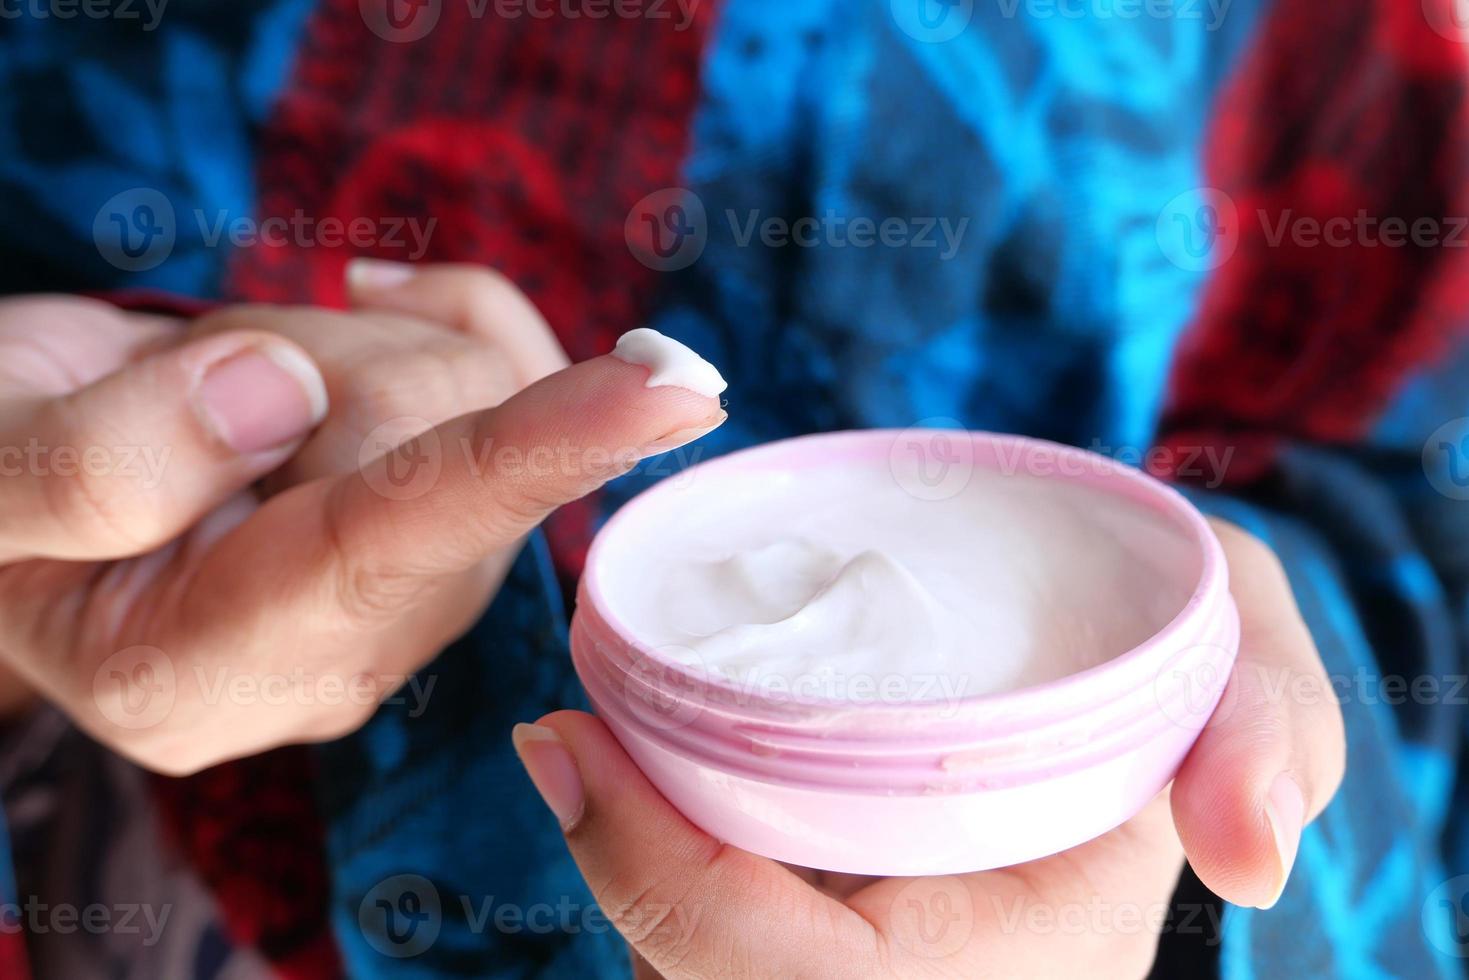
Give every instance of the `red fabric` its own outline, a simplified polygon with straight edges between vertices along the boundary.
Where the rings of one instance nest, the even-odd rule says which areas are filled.
[[[411,43],[388,43],[365,30],[358,0],[327,0],[311,21],[294,77],[262,139],[259,217],[373,218],[384,232],[394,220],[436,221],[421,261],[477,262],[497,267],[528,292],[575,360],[607,351],[619,334],[638,325],[653,298],[657,275],[636,261],[622,237],[625,218],[641,196],[678,183],[697,91],[697,70],[712,5],[700,4],[694,25],[678,31],[672,19],[473,19],[470,4],[443,4],[441,21],[427,37]],[[294,977],[330,976],[341,972],[328,927],[329,883],[322,855],[321,824],[311,804],[310,752],[294,748],[226,765],[183,780],[160,780],[160,797],[175,835],[216,893],[234,937],[259,946],[283,975]],[[231,299],[342,305],[344,262],[356,253],[403,261],[412,256],[386,242],[366,251],[305,242],[240,251],[226,290]],[[549,529],[559,564],[567,571],[579,569],[589,537],[589,507],[563,508]]]
[[[0,977],[4,980],[28,980],[32,975],[28,958],[23,920],[6,915],[4,923],[5,928],[0,931]]]
[[[338,977],[343,971],[326,921],[331,889],[324,857],[322,825],[312,797],[312,755],[305,747],[292,747],[233,762],[181,779],[158,777],[154,779],[155,796],[171,836],[187,855],[215,897],[233,941],[258,948],[283,978]]]
[[[639,198],[678,183],[698,88],[698,66],[714,4],[699,4],[692,24],[680,31],[674,19],[604,18],[474,18],[471,4],[443,4],[438,25],[419,42],[386,43],[364,29],[358,0],[333,0],[312,20],[294,85],[286,92],[262,145],[260,216],[289,218],[298,211],[318,219],[367,217],[387,225],[402,218],[436,222],[421,261],[476,262],[496,267],[528,292],[575,361],[606,352],[619,334],[640,324],[656,289],[658,275],[637,262],[624,240],[624,220]],[[262,246],[239,254],[228,291],[241,299],[343,304],[343,264],[356,253],[403,261],[407,250],[385,244],[366,250]],[[558,564],[569,575],[579,569],[589,540],[592,507],[574,506],[560,510],[547,528]]]
[[[1281,439],[1341,442],[1361,439],[1406,377],[1445,351],[1469,301],[1469,231],[1451,220],[1469,213],[1469,114],[1466,109],[1469,57],[1466,47],[1433,31],[1419,1],[1379,0],[1370,5],[1322,4],[1312,0],[1279,0],[1221,101],[1206,148],[1206,184],[1228,193],[1238,209],[1239,248],[1208,280],[1197,319],[1176,358],[1163,442],[1174,447],[1235,446],[1231,482],[1246,482],[1266,472]],[[1302,244],[1289,235],[1271,245],[1282,219],[1356,219],[1359,207],[1375,220],[1430,218],[1446,237],[1457,230],[1459,247],[1374,247],[1353,229],[1347,247]],[[1445,24],[1450,0],[1426,0],[1442,7]]]

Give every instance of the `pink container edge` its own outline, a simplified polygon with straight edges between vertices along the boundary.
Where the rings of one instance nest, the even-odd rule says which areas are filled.
[[[685,473],[713,474],[721,470],[770,462],[764,458],[815,446],[826,451],[805,458],[806,468],[839,459],[870,458],[872,447],[857,453],[847,443],[891,441],[903,433],[965,435],[997,452],[1006,446],[1054,454],[1070,460],[1082,460],[1106,477],[1098,478],[1061,476],[1055,478],[1095,485],[1119,481],[1129,499],[1165,513],[1178,526],[1187,530],[1202,552],[1200,576],[1184,608],[1157,633],[1144,642],[1096,666],[1044,683],[1002,693],[965,696],[963,702],[981,702],[996,710],[1024,703],[1041,705],[1071,689],[1125,686],[1124,671],[1152,675],[1148,662],[1186,630],[1197,609],[1228,596],[1228,572],[1221,545],[1201,514],[1177,490],[1142,472],[1098,454],[1059,443],[1017,435],[957,430],[898,430],[874,429],[805,435],[746,448],[690,467]],[[590,609],[642,659],[658,661],[676,672],[680,665],[637,640],[630,629],[611,612],[596,574],[599,556],[635,508],[654,506],[667,481],[646,489],[614,513],[600,529],[588,551],[584,573],[577,590],[577,610]],[[725,687],[716,679],[709,684],[714,688]],[[893,707],[874,704],[874,711]],[[835,707],[847,707],[844,702],[832,702]]]
[[[596,711],[654,785],[691,821],[722,841],[774,859],[826,870],[882,875],[950,874],[1013,865],[1067,849],[1118,827],[1166,787],[1220,699],[1238,649],[1238,624],[1221,547],[1202,516],[1176,490],[1122,464],[1072,447],[1021,437],[972,432],[963,434],[990,459],[1003,447],[1085,460],[1089,476],[1064,476],[1143,503],[1184,529],[1199,552],[1199,579],[1183,609],[1153,637],[1106,662],[1042,685],[961,699],[974,732],[1026,739],[1035,728],[1066,724],[1100,704],[1128,697],[1140,705],[1140,689],[1150,686],[1155,709],[1169,723],[1149,727],[1150,734],[1081,764],[1063,765],[1058,757],[1047,759],[1044,738],[1018,777],[985,779],[985,751],[971,752],[960,778],[945,768],[955,744],[952,726],[931,751],[913,751],[905,778],[886,788],[825,782],[862,769],[866,759],[824,750],[820,766],[810,760],[762,758],[752,744],[698,716],[675,731],[649,725],[627,708],[629,692],[615,688],[619,655],[648,659],[677,674],[680,666],[640,643],[608,610],[597,576],[599,556],[629,508],[656,506],[659,486],[644,492],[607,521],[589,553],[573,626],[573,662]],[[780,468],[783,458],[807,468],[841,460],[884,458],[897,436],[918,431],[956,435],[956,430],[868,430],[801,437],[747,449],[700,465],[699,469]],[[1215,673],[1178,694],[1188,709],[1182,718],[1161,698],[1156,685],[1165,668],[1189,665],[1176,659],[1195,647],[1208,647]],[[875,721],[880,712],[899,712],[922,723],[924,704],[854,706],[839,702],[808,706],[818,714],[830,707],[846,717]],[[714,702],[729,692],[701,677]],[[854,796],[861,798],[861,820],[852,820]],[[747,722],[761,725],[758,704]]]

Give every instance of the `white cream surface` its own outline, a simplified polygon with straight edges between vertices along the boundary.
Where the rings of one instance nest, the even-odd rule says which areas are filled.
[[[920,499],[903,488],[914,484],[884,461],[709,476],[696,472],[675,487],[659,487],[656,506],[633,505],[603,548],[598,562],[609,611],[637,638],[669,656],[765,692],[851,701],[944,699],[1007,691],[1056,679],[1113,658],[1152,636],[1183,610],[1201,571],[1182,530],[1143,507],[1064,481],[978,468],[960,493],[943,500]]]
[[[675,386],[685,388],[713,398],[727,389],[727,383],[716,368],[689,347],[650,328],[638,328],[626,333],[619,338],[612,353],[614,357],[629,363],[645,366],[651,370],[645,387]]]

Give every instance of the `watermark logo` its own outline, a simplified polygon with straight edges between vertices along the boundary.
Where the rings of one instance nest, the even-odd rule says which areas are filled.
[[[230,246],[241,249],[257,247],[370,251],[380,254],[398,253],[405,261],[417,261],[426,254],[439,220],[414,216],[313,217],[300,208],[288,215],[274,215],[261,218],[218,210],[212,213],[196,208],[187,213],[189,234],[197,233],[199,242],[208,249]],[[93,235],[96,248],[105,261],[124,272],[144,272],[161,265],[174,251],[180,234],[180,220],[170,199],[156,188],[137,187],[114,196],[100,208],[94,220]]]
[[[93,698],[99,712],[111,723],[127,730],[140,730],[154,727],[166,719],[172,711],[177,694],[175,672],[171,659],[159,648],[139,645],[127,648],[111,655],[95,671],[93,681]]]
[[[1425,442],[1422,452],[1422,466],[1429,482],[1438,493],[1455,500],[1469,500],[1469,416],[1448,422],[1436,429]]]
[[[897,485],[910,495],[920,500],[935,501],[950,499],[963,491],[970,483],[975,469],[974,446],[957,420],[945,416],[921,420],[916,426],[905,429],[895,438],[889,452],[890,471]]]
[[[1446,955],[1458,958],[1469,958],[1469,875],[1458,875],[1443,882],[1429,893],[1421,908],[1421,925],[1424,935],[1435,948]]]
[[[431,947],[441,932],[443,916],[439,891],[429,879],[417,874],[401,874],[384,879],[367,892],[359,905],[358,918],[359,927],[369,945],[379,953],[394,958],[409,958],[420,955]]]
[[[393,43],[410,43],[423,39],[436,27],[442,14],[442,0],[358,0],[359,11],[365,24],[376,36]]]
[[[702,255],[708,240],[708,221],[703,202],[697,194],[685,188],[674,187],[659,190],[645,196],[634,205],[625,221],[624,232],[627,245],[639,262],[651,269],[664,272],[677,271],[691,266]]]
[[[1156,902],[1152,903],[1112,902],[1095,893],[1085,900],[1056,903],[1037,902],[1021,895],[1006,900],[997,895],[989,896],[995,922],[1004,935],[1093,937],[1115,935],[1147,937],[1152,944],[1162,934],[1199,936],[1206,947],[1217,947],[1222,939],[1222,910],[1213,903]]]
[[[1030,20],[1107,21],[1170,20],[1202,23],[1204,30],[1212,32],[1222,28],[1232,0],[996,0],[1000,15],[1009,21],[1021,15]]]
[[[174,208],[166,196],[155,188],[137,187],[122,192],[109,199],[96,214],[93,226],[93,239],[99,253],[110,265],[127,272],[143,272],[157,267],[171,255],[177,240],[177,226]]]
[[[1231,715],[1238,701],[1238,689],[1229,683],[1234,656],[1226,647],[1209,644],[1186,647],[1170,656],[1159,670],[1154,680],[1154,698],[1164,716],[1176,725],[1187,730],[1195,731],[1221,723]]]
[[[974,11],[974,0],[890,0],[890,10],[895,23],[908,36],[922,43],[940,43],[951,40],[961,34],[972,20]]]
[[[894,898],[890,910],[891,933],[901,945],[915,955],[929,959],[947,958],[961,952],[972,937],[975,925],[975,914],[972,895],[963,881],[957,876],[915,879],[902,888]]]
[[[372,490],[387,499],[398,500],[416,499],[427,493],[438,483],[443,467],[443,453],[439,435],[428,421],[418,417],[405,416],[391,419],[375,427],[360,444],[358,458],[359,470]]]
[[[1155,232],[1158,244],[1166,258],[1178,268],[1193,272],[1208,271],[1221,266],[1233,256],[1238,246],[1240,235],[1239,209],[1227,194],[1215,188],[1204,187],[1186,191],[1176,196],[1167,203],[1158,216]]]
[[[704,687],[710,671],[696,651],[679,645],[667,644],[655,648],[653,656],[637,656],[622,680],[624,701],[632,712],[643,724],[658,730],[674,730],[691,724],[702,712],[706,703]]]

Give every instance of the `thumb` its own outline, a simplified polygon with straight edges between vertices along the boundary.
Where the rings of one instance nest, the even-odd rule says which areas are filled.
[[[649,368],[608,355],[569,367],[545,378],[495,408],[461,417],[432,429],[405,419],[399,432],[392,422],[374,431],[363,445],[364,469],[333,482],[319,501],[335,559],[351,563],[353,574],[444,574],[460,571],[516,543],[558,506],[580,498],[633,468],[639,460],[689,443],[720,425],[727,418],[716,396],[669,384],[650,387]],[[713,378],[719,377],[708,364],[699,362]]]
[[[1295,603],[1285,571],[1270,549],[1240,529],[1217,520],[1212,523],[1228,558],[1231,587],[1241,614],[1240,653],[1220,703],[1180,769],[1170,794],[1177,828],[1191,863],[1203,883],[1231,903],[1262,908],[1273,907],[1285,887],[1306,825],[1326,806],[1342,780],[1346,746],[1341,713],[1319,654]]]
[[[327,413],[327,390],[317,367],[297,345],[263,332],[237,331],[199,339],[150,354],[65,395],[10,405],[0,420],[0,475],[13,476],[0,487],[0,562],[23,557],[98,560],[141,554],[163,545],[233,494],[283,463]]]

